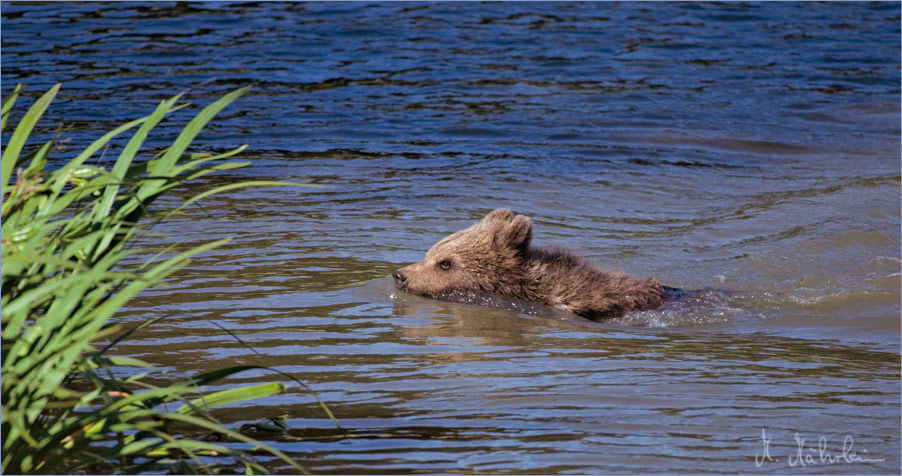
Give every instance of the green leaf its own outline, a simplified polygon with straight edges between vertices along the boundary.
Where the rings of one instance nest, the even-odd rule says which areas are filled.
[[[268,383],[254,386],[235,388],[216,392],[194,400],[179,408],[176,412],[182,414],[189,414],[240,401],[256,399],[282,393],[286,388],[283,384],[277,383]]]
[[[149,118],[145,117],[127,123],[111,131],[93,142],[81,153],[58,170],[51,175],[47,182],[51,187],[52,194],[48,202],[48,205],[52,203],[65,187],[78,172],[82,167],[84,162],[91,157],[111,140],[123,132],[141,124]],[[41,213],[47,214],[46,210]]]
[[[182,97],[183,93],[175,96],[166,101],[162,101],[157,108],[147,119],[135,133],[120,155],[111,172],[113,178],[120,181],[124,179],[134,157],[150,132],[172,108],[175,103]],[[93,215],[95,221],[107,216],[120,186],[116,184],[107,186],[102,199],[97,205]]]
[[[20,122],[8,142],[6,147],[0,154],[0,189],[0,203],[5,198],[10,186],[9,182],[12,172],[16,165],[20,152],[35,126],[61,87],[59,82],[35,102]],[[8,109],[6,104],[3,104],[4,109]]]
[[[2,119],[0,119],[0,131],[4,130],[9,115],[17,99],[23,88],[22,84],[18,84],[15,88],[10,95],[3,99],[2,104],[2,112],[0,115],[2,115]]]
[[[305,470],[281,452],[215,422],[207,409],[279,393],[286,388],[281,382],[233,388],[202,395],[202,387],[244,370],[267,368],[249,365],[204,372],[165,386],[157,386],[166,374],[135,357],[106,357],[104,352],[154,320],[148,320],[123,333],[112,319],[134,295],[173,274],[191,258],[229,241],[221,239],[174,254],[175,244],[135,263],[124,259],[139,253],[127,242],[181,208],[174,205],[154,213],[152,220],[142,220],[150,203],[171,188],[204,175],[246,166],[240,162],[213,163],[244,151],[246,145],[220,154],[185,153],[197,133],[225,106],[246,92],[246,87],[233,92],[203,109],[181,132],[172,144],[147,161],[137,157],[152,130],[166,115],[185,106],[176,106],[181,94],[162,102],[151,115],[125,123],[94,141],[69,161],[52,171],[47,170],[53,140],[24,154],[24,144],[59,88],[58,84],[34,103],[19,124],[2,154],[3,196],[0,224],[3,292],[0,296],[3,343],[0,422],[3,430],[0,474],[29,473],[109,472],[111,462],[119,473],[167,471],[170,457],[191,458],[183,467],[194,471],[215,472],[222,457],[250,472],[266,472],[266,468],[246,455],[247,450],[171,435],[169,426],[185,424],[217,432],[283,459],[299,471]],[[119,134],[137,128],[109,171],[101,162],[85,164]],[[259,181],[230,184],[186,197],[183,207],[203,198],[249,186],[311,185]],[[12,173],[30,159],[14,199],[10,199]],[[3,126],[11,115],[21,85],[3,100]],[[99,351],[93,347],[113,335],[119,336]],[[178,410],[168,413],[165,407],[177,404]]]
[[[164,175],[172,168],[204,126],[217,114],[229,104],[247,92],[251,87],[244,87],[230,93],[202,110],[198,115],[194,117],[182,131],[171,146],[150,171],[151,175]],[[137,193],[139,200],[143,200],[157,193],[161,182],[149,180],[142,184]]]

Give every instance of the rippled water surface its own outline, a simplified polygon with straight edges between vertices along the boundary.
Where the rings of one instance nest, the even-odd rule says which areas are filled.
[[[130,324],[165,316],[118,349],[180,374],[235,364],[262,364],[295,375],[319,393],[348,433],[340,433],[303,388],[273,397],[219,411],[216,415],[233,427],[287,413],[288,433],[262,437],[316,473],[896,473],[900,471],[900,13],[899,3],[612,4],[608,3],[155,3],[2,4],[2,92],[24,82],[29,101],[58,81],[64,87],[41,126],[45,134],[65,122],[63,159],[114,126],[149,113],[159,100],[190,87],[187,100],[201,106],[244,84],[254,88],[215,120],[195,143],[196,150],[221,150],[249,143],[247,169],[193,185],[185,194],[239,178],[281,179],[319,184],[319,188],[254,189],[211,198],[161,227],[145,244],[199,243],[231,235],[233,242],[192,262],[164,287],[142,294],[120,318]],[[395,268],[420,259],[434,242],[502,206],[533,217],[535,244],[559,244],[578,249],[598,264],[686,289],[713,288],[696,300],[599,324],[514,302],[493,302],[493,307],[427,299],[396,292],[388,276]],[[156,146],[169,142],[197,107],[179,112],[158,131]],[[277,374],[244,373],[223,385],[284,379]],[[218,326],[226,327],[257,352],[249,350]]]

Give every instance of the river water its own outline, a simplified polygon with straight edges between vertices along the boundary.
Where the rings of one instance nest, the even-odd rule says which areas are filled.
[[[211,198],[164,225],[145,244],[197,243],[230,236],[233,242],[194,261],[167,284],[135,299],[120,319],[128,326],[152,317],[165,317],[118,348],[179,375],[236,364],[266,365],[302,379],[329,406],[347,433],[339,432],[306,391],[273,372],[243,373],[217,387],[284,380],[291,391],[214,413],[230,427],[286,414],[287,433],[256,435],[290,454],[313,473],[768,473],[900,473],[900,7],[898,3],[622,3],[155,3],[2,4],[2,92],[24,82],[29,101],[58,81],[64,85],[40,130],[67,123],[60,160],[114,126],[151,112],[159,100],[191,87],[187,100],[201,106],[242,85],[254,88],[212,122],[195,144],[197,152],[248,145],[249,168],[194,184],[184,194],[240,178],[291,180],[321,186],[243,190]],[[600,265],[686,289],[713,288],[704,298],[602,324],[497,300],[494,307],[427,299],[396,292],[389,272],[423,257],[430,245],[500,206],[532,217],[535,243],[572,246]],[[157,146],[172,140],[197,107],[177,113],[157,131]]]

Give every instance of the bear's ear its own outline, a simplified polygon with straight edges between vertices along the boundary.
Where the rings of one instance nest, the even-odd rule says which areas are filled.
[[[498,227],[496,233],[496,243],[522,253],[528,248],[532,237],[531,223],[529,218],[523,215],[518,215],[509,222]]]
[[[482,222],[493,225],[500,224],[513,220],[514,214],[510,210],[506,209],[496,209],[483,218]]]

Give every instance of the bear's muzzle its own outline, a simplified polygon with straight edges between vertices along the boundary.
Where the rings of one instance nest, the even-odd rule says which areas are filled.
[[[393,272],[392,275],[395,281],[396,287],[403,289],[407,288],[408,279],[406,275],[400,269]]]

